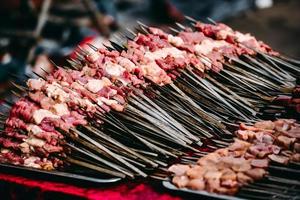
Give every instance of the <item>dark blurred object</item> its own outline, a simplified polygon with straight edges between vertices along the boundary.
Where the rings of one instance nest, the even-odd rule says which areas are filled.
[[[115,19],[116,12],[110,7],[114,7],[113,1],[88,0],[5,0],[1,2],[0,10],[3,17],[0,18],[0,57],[9,54],[11,57],[11,62],[2,67],[2,74],[0,81],[6,81],[10,74],[15,74],[17,70],[24,74],[25,66],[33,64],[36,58],[40,53],[54,58],[59,61],[64,59],[78,43],[88,37],[101,35],[107,38],[111,30],[117,26]]]
[[[300,11],[299,13],[300,5],[300,0],[275,0],[273,7],[261,10],[249,11],[237,16],[231,18],[226,20],[225,23],[235,29],[245,33],[249,32],[254,35],[259,39],[265,42],[270,45],[270,46],[284,55],[287,55],[296,59],[300,59],[300,50],[299,46],[300,40],[299,36],[300,34]]]
[[[202,1],[194,0],[187,0],[183,1],[179,0],[171,0],[172,3],[180,10],[185,14],[200,20],[204,20],[208,17],[209,17],[217,21],[223,20],[224,19],[228,17],[235,16],[236,14],[249,9],[254,8],[254,0],[200,0]]]
[[[175,22],[180,22],[184,20],[184,15],[188,15],[197,19],[201,20],[205,20],[209,17],[217,21],[219,21],[229,17],[234,16],[243,11],[254,9],[257,1],[267,1],[265,0],[200,0],[184,0],[186,1],[178,0],[116,0],[116,4],[118,11],[118,17],[121,21],[120,24],[128,26],[127,22],[133,22],[138,19],[148,24],[154,24],[158,25],[171,24]],[[271,1],[273,0],[266,0]]]

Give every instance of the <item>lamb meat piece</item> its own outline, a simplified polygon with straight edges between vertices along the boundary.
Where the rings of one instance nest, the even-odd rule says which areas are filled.
[[[236,158],[232,156],[228,156],[226,157],[222,157],[217,165],[218,165],[219,169],[232,168],[235,172],[245,171],[251,168],[250,162],[247,160],[243,158]]]
[[[32,102],[28,99],[24,98],[19,99],[12,108],[10,112],[10,116],[13,117],[18,117],[22,118],[25,122],[30,122],[32,119],[33,114],[35,110],[38,110],[38,106]]]
[[[176,164],[172,165],[172,166],[168,168],[168,171],[173,173],[177,176],[181,176],[185,174],[187,171],[191,169],[189,165],[177,164]]]
[[[254,131],[259,131],[259,129],[253,126],[248,126],[243,123],[241,123],[239,128],[242,130],[247,130],[252,131],[256,132]]]
[[[46,151],[43,147],[31,147],[31,149],[33,149],[35,154],[40,157],[43,157],[48,158],[50,155],[50,153]]]
[[[298,125],[297,127],[295,126],[293,127],[289,130],[287,131],[283,131],[283,134],[289,137],[293,138],[300,139],[300,128]]]
[[[280,119],[278,120],[277,120],[274,122],[275,126],[275,130],[282,132],[283,131],[288,131],[286,130],[290,129],[291,124],[286,121],[287,120]]]
[[[255,180],[259,180],[263,178],[267,173],[267,171],[262,168],[254,168],[250,169],[246,171],[245,172],[246,176],[247,175]]]
[[[244,159],[245,158],[231,158],[232,162],[231,160],[232,164],[232,169],[237,172],[243,172],[248,170],[251,169],[251,166],[249,161]]]
[[[178,38],[179,37],[185,42],[183,43],[191,45],[194,44],[200,44],[203,40],[207,38],[202,32],[188,32],[182,31],[178,34]]]
[[[268,158],[273,161],[277,163],[283,164],[286,165],[289,163],[289,157],[284,156],[280,155],[270,154],[272,155],[268,155]]]
[[[24,160],[24,166],[28,167],[37,168],[39,169],[42,168],[39,161],[40,161],[40,158],[35,156],[31,156],[27,158]]]
[[[223,186],[227,188],[234,188],[238,186],[238,182],[237,181],[229,180],[231,179],[227,180],[221,181],[221,186]]]
[[[203,179],[199,178],[195,179],[193,179],[188,182],[186,186],[188,188],[194,190],[204,190],[205,188],[205,181]]]
[[[189,180],[187,176],[174,176],[172,180],[172,183],[177,186],[177,187],[182,188],[186,187],[190,180]]]
[[[63,81],[68,83],[72,83],[73,81],[72,77],[70,72],[72,72],[72,70],[66,70],[62,68],[57,69],[53,74],[52,74],[54,78],[55,79],[59,81]]]
[[[248,126],[243,123],[241,123],[240,126],[240,130],[246,130],[255,132],[260,131],[268,132],[269,133],[273,133],[274,131],[275,130],[265,129],[264,130],[265,127],[261,125],[258,125],[257,124],[258,127],[252,126]],[[262,127],[264,128],[258,128],[260,127],[258,126]]]
[[[46,142],[52,145],[56,145],[58,142],[59,135],[55,134],[57,133],[51,132],[47,132],[43,131],[37,134],[35,134],[35,138],[36,136],[37,138],[45,140]]]
[[[251,161],[251,165],[254,167],[263,168],[267,168],[269,165],[269,163],[268,159],[254,159],[252,160]]]
[[[29,92],[28,95],[31,100],[37,103],[39,103],[41,100],[42,99],[46,96],[42,91],[36,91],[32,92]]]
[[[220,179],[210,178],[208,179],[206,179],[206,183],[207,185],[206,190],[209,192],[217,192],[221,186],[219,185],[221,184]]]
[[[16,117],[9,117],[5,122],[5,126],[8,127],[13,127],[11,128],[26,130],[26,123],[22,120]]]
[[[294,143],[293,147],[293,151],[299,153],[300,153],[300,143],[296,142],[297,143]]]
[[[236,133],[237,137],[242,140],[247,141],[252,141],[255,136],[255,132],[250,130],[238,130]]]
[[[226,57],[233,58],[231,57],[236,57],[241,54],[236,52],[238,52],[235,46],[233,45],[228,44],[228,45],[220,47],[219,48],[218,50]]]
[[[46,160],[42,162],[43,169],[50,170],[51,170],[51,168],[50,169],[46,169],[46,167],[50,167],[51,167],[52,164],[52,168],[53,170],[53,167],[56,168],[69,164],[67,163],[66,163],[59,159],[55,157],[51,157],[50,159],[49,157],[49,161]]]
[[[217,150],[214,152],[218,154],[222,157],[228,156],[229,153],[228,148],[222,148]]]
[[[248,160],[249,159],[254,159],[256,156],[250,153],[246,152],[244,155],[244,158]]]
[[[291,149],[291,148],[296,140],[296,138],[292,138],[282,135],[281,135],[277,137],[277,142],[280,146],[285,148],[286,149]]]
[[[196,179],[200,178],[199,179],[203,178],[204,174],[206,173],[207,169],[204,167],[196,165],[197,166],[192,166],[191,168],[186,171],[186,175],[190,178],[192,179]]]
[[[271,145],[271,147],[273,154],[279,154],[281,150],[282,149],[278,146],[276,145]]]
[[[197,164],[202,165],[200,166],[212,165],[216,163],[218,163],[219,160],[221,156],[219,154],[215,153],[211,153],[209,154],[208,154],[205,156],[201,158],[197,161]]]
[[[244,173],[245,172],[241,172],[237,173],[237,179],[238,181],[241,185],[245,185],[253,182],[254,181],[253,178],[252,178]]]
[[[23,158],[19,155],[13,152],[9,151],[5,152],[1,152],[0,157],[1,162],[6,163],[14,164],[18,165],[22,165],[24,162],[24,158]]]
[[[211,169],[209,167],[208,169],[204,175],[205,180],[220,180],[220,179],[222,176],[222,172],[213,170],[209,170]]]
[[[255,135],[256,140],[255,143],[259,143],[270,144],[270,145],[273,144],[276,138],[271,134],[267,132],[258,131],[260,132],[256,132]]]
[[[166,40],[158,38],[160,37],[155,35],[150,34],[144,35],[139,33],[137,37],[135,38],[135,42],[139,45],[147,46],[148,47],[151,52],[152,50],[152,52],[162,48],[169,47],[172,45]]]
[[[19,140],[23,141],[22,140],[27,138],[28,136],[24,134],[20,134],[19,132],[20,130],[13,129],[9,127],[6,127],[2,134],[3,135],[7,137],[9,137],[13,139]]]
[[[64,149],[60,146],[56,146],[45,143],[47,144],[43,145],[43,147],[47,152],[52,153],[62,152],[63,150]]]
[[[289,157],[293,154],[293,152],[289,150],[283,150],[280,152],[280,156],[281,155]]]
[[[32,90],[39,91],[43,88],[46,83],[46,81],[40,78],[36,79],[28,79],[27,84],[29,89]]]
[[[162,59],[156,59],[155,61],[159,66],[161,68],[166,71],[167,71],[180,68],[184,68],[186,65],[186,60],[183,58],[176,58],[169,55],[166,58]]]
[[[226,169],[221,170],[222,174],[221,179],[223,181],[230,180],[235,181],[237,178],[237,174],[232,170],[228,168],[224,168]]]
[[[229,146],[228,149],[230,151],[240,151],[247,150],[251,145],[251,144],[245,141],[239,140],[240,139],[235,139],[234,143]]]
[[[126,72],[130,72],[129,73],[133,72],[136,67],[136,66],[132,61],[127,58],[121,57],[122,56],[116,58],[116,59],[119,65],[120,65],[126,69]]]
[[[47,132],[53,132],[57,131],[55,129],[55,127],[51,119],[47,118],[42,119],[44,120],[39,124],[39,127],[43,130]]]
[[[85,120],[83,115],[81,115],[76,111],[71,111],[70,115],[66,115],[62,116],[62,118],[66,123],[71,125],[73,126],[82,125],[86,125],[87,123],[87,121]]]
[[[290,159],[295,162],[300,162],[300,153],[296,153],[292,155]]]
[[[275,123],[269,120],[270,121],[260,121],[255,123],[254,126],[255,127],[259,129],[272,130],[275,128]]]
[[[149,27],[150,34],[151,32],[152,34],[160,36],[162,38],[166,38],[164,39],[168,38],[168,34],[161,30],[161,29],[153,27]]]
[[[234,187],[220,187],[215,190],[215,192],[220,194],[231,195],[231,196],[235,195],[238,191],[239,188],[236,186]]]
[[[17,142],[12,141],[11,139],[5,138],[0,137],[0,145],[1,143],[2,147],[7,148],[18,150],[19,148],[19,143]]]
[[[252,145],[249,149],[249,153],[250,153],[258,158],[264,158],[268,155],[273,153],[278,154],[280,151],[280,147],[279,147],[275,145],[270,145],[262,143],[257,143],[259,144]]]
[[[46,97],[45,97],[41,99],[39,103],[40,104],[42,109],[44,109],[49,110],[54,104],[55,106],[55,102],[52,98]]]
[[[246,151],[244,150],[238,150],[240,151],[235,151],[231,152],[230,156],[237,157],[243,157],[245,155]]]

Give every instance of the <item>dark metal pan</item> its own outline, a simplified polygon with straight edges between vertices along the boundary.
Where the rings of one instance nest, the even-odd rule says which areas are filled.
[[[115,183],[121,181],[121,178],[101,177],[99,177],[99,175],[92,176],[92,174],[87,174],[89,175],[84,174],[84,171],[80,171],[78,170],[74,172],[76,173],[57,171],[49,171],[31,168],[25,167],[6,164],[0,164],[0,172],[3,173],[11,174],[25,177],[40,180],[47,180],[61,182],[76,184],[82,185],[85,184],[93,184],[93,186],[102,186],[100,185],[106,186],[106,185]]]
[[[168,181],[163,181],[162,183],[164,187],[170,190],[178,192],[185,194],[191,194],[196,195],[200,197],[201,196],[205,199],[209,198],[210,199],[215,199],[232,200],[244,200],[244,198],[235,197],[233,196],[223,195],[212,193],[211,193],[204,191],[198,191],[186,189],[185,188],[181,189],[178,188]]]

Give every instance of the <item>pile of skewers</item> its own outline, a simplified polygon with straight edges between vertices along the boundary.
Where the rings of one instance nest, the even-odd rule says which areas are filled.
[[[76,50],[77,59],[69,59],[70,67],[56,66],[55,71],[46,76],[27,80],[27,87],[15,84],[17,90],[14,94],[21,97],[15,104],[11,104],[9,116],[4,123],[4,129],[1,133],[0,143],[1,149],[0,158],[1,162],[49,170],[61,168],[69,164],[76,165],[113,176],[133,178],[137,176],[145,177],[152,173],[153,169],[168,166],[166,161],[184,154],[185,150],[199,151],[202,141],[210,139],[217,148],[219,144],[232,141],[232,135],[228,128],[236,122],[256,122],[260,116],[260,107],[266,106],[279,95],[290,93],[294,87],[295,78],[300,71],[296,61],[283,57],[261,41],[257,41],[253,36],[235,31],[223,24],[205,24],[192,20],[192,28],[178,24],[179,30],[171,28],[176,34],[172,35],[156,28],[148,27],[140,23],[138,34],[131,31],[125,37],[117,36],[118,40],[101,49],[89,44]],[[123,44],[125,38],[129,40]]]
[[[274,121],[263,121],[257,122],[252,126],[240,125],[240,129],[236,133],[238,138],[228,147],[219,149],[200,158],[196,164],[177,164],[170,166],[169,171],[175,174],[172,181],[179,188],[187,188],[195,190],[204,190],[211,192],[232,195],[238,192],[239,188],[261,179],[268,174],[269,163],[272,162],[286,165],[290,162],[300,163],[300,144],[299,135],[300,131],[299,124],[295,123],[295,120],[289,120],[281,119]]]

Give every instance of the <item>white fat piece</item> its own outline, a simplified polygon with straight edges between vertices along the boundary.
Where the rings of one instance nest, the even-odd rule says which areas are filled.
[[[102,106],[103,104],[103,102],[98,98],[95,100],[97,101],[97,105]]]
[[[38,138],[32,137],[30,137],[24,140],[28,145],[35,147],[42,147],[47,143],[43,140]]]
[[[176,46],[179,46],[184,44],[184,42],[180,37],[174,36],[170,34],[168,36],[168,42]]]
[[[119,102],[115,100],[111,100],[103,97],[99,97],[97,100],[102,102],[106,104],[107,105],[111,106],[113,104],[118,104]]]
[[[59,116],[68,115],[71,113],[69,112],[67,104],[63,103],[59,103],[61,104],[54,104],[56,105],[52,106],[52,110],[51,111],[55,114]]]
[[[114,63],[110,62],[106,62],[104,66],[105,73],[110,76],[113,77],[119,77],[123,74],[125,70],[121,65]]]
[[[224,30],[220,30],[218,33],[218,38],[226,40],[224,39],[226,39],[228,35],[232,35],[232,31]]]
[[[141,65],[140,68],[141,68],[144,75],[147,76],[151,76],[149,77],[155,76],[159,76],[161,72],[162,73],[164,72],[156,63],[152,61],[152,62],[149,63],[145,65]]]
[[[61,80],[60,84],[65,87],[71,86],[70,85],[68,82],[62,81]]]
[[[228,36],[233,35],[234,33],[234,32],[230,27],[226,26],[222,27],[217,33],[218,40],[219,39],[223,39],[224,41],[227,37]]]
[[[34,121],[36,124],[40,124],[43,119],[47,117],[50,118],[58,118],[56,119],[61,118],[57,115],[56,115],[49,111],[44,109],[41,109],[34,111],[33,116]]]
[[[142,71],[144,76],[151,80],[152,81],[160,85],[167,84],[171,83],[171,78],[167,75],[165,71],[160,68],[156,63],[155,61],[151,61],[151,62],[145,65],[141,65],[140,68]]]
[[[102,80],[94,79],[90,79],[86,85],[85,83],[85,88],[92,92],[92,93],[96,93],[102,89],[104,87],[103,82]]]
[[[0,152],[3,153],[9,153],[10,151],[10,150],[5,148],[1,148],[1,151]]]
[[[118,57],[116,58],[119,65],[120,65],[126,69],[126,71],[131,72],[136,68],[135,64],[127,58],[123,57]]]
[[[98,60],[100,56],[98,52],[94,52],[88,55],[89,60],[93,63],[97,61]]]
[[[19,145],[20,149],[22,152],[23,153],[30,153],[30,147],[28,143],[24,142]]]
[[[60,101],[60,102],[64,102],[69,98],[69,94],[64,91],[58,83],[54,82],[55,83],[49,84],[46,86],[46,92],[48,97],[51,97]]]
[[[43,79],[39,78],[40,79],[30,79],[27,81],[27,85],[30,90],[41,90],[41,89],[46,83]]]
[[[92,71],[96,70],[87,66],[84,66],[81,71],[82,76],[83,75],[90,76],[94,76],[91,74],[95,73]]]
[[[71,86],[72,89],[80,90],[84,90],[85,89],[83,85],[85,84],[83,84],[79,81],[76,81],[72,83]],[[75,94],[75,92],[72,93]]]
[[[88,99],[75,97],[74,99],[73,97],[73,101],[74,101],[76,105],[78,105],[83,108],[87,108],[94,107],[96,106],[89,100]]]
[[[92,79],[88,80],[88,82],[89,83],[85,84],[85,88],[86,88],[90,91],[94,93],[96,93],[100,91],[103,87],[107,86],[111,86],[112,84],[110,80],[108,78],[104,77],[101,80],[97,79]]]
[[[147,51],[144,56],[149,59],[149,60],[154,61],[157,59],[163,59],[167,57],[168,55],[173,57],[176,58],[184,58],[186,54],[185,52],[178,49],[174,47],[166,47],[168,48],[163,48],[153,52]]]
[[[40,133],[44,131],[38,126],[33,124],[29,124],[27,127],[27,131],[32,134],[35,135]]]
[[[30,157],[24,160],[24,166],[28,167],[37,168],[41,168],[41,167],[40,165],[35,163],[36,161],[40,161],[40,158],[36,157],[32,157],[34,156]]]
[[[238,42],[243,42],[247,41],[252,40],[254,39],[256,42],[255,38],[248,33],[247,34],[243,34],[237,31],[236,30],[235,35],[237,38]]]
[[[206,39],[202,41],[201,44],[198,44],[194,46],[194,48],[196,52],[196,53],[200,54],[205,55],[209,54],[214,48],[220,48],[218,47],[228,46],[228,43],[224,42],[226,41],[216,40],[212,40]]]

